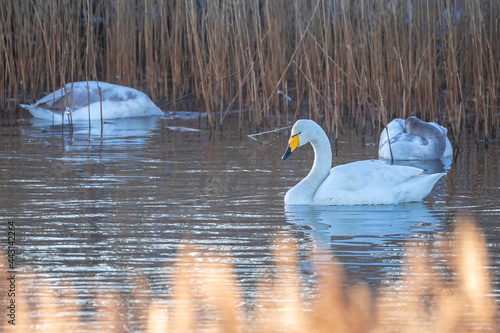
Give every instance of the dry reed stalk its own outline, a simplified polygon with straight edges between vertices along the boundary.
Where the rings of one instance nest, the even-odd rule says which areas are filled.
[[[38,313],[38,318],[36,326],[39,331],[53,332],[57,333],[67,331],[66,322],[63,318],[63,314],[66,309],[63,309],[55,295],[54,291],[50,286],[45,283],[39,284],[36,292]]]
[[[214,326],[214,330],[219,327],[228,332],[242,332],[243,328],[243,317],[241,309],[242,300],[238,288],[238,284],[232,272],[232,268],[227,264],[223,263],[209,263],[205,262],[200,271],[200,278],[202,285],[203,296],[209,303],[210,308],[215,312],[218,322]]]
[[[347,288],[344,287],[346,283],[341,266],[337,264],[326,267],[320,267],[318,277],[318,286],[313,303],[313,315],[309,319],[310,321],[306,331],[316,330],[319,332],[368,332],[373,325],[375,319],[371,296],[367,286],[354,286]]]
[[[496,319],[498,307],[493,299],[486,297],[492,293],[492,280],[488,271],[489,261],[485,238],[468,220],[462,218],[457,222],[456,231],[456,243],[453,249],[453,255],[451,259],[454,271],[457,273],[457,294],[460,301],[460,311],[462,315],[459,319],[464,326],[462,330],[477,331],[490,329],[494,332],[496,327],[495,323]],[[443,309],[443,311],[450,311],[450,309]],[[456,311],[453,315],[457,315]]]
[[[148,312],[147,323],[145,332],[150,333],[163,333],[169,331],[168,320],[168,311],[166,307],[160,303],[153,301],[149,307]]]
[[[234,276],[229,265],[217,259],[196,251],[191,246],[186,246],[180,253],[174,268],[175,274],[172,291],[174,296],[172,301],[173,305],[169,318],[168,325],[174,332],[185,332],[207,328],[212,331],[223,330],[227,332],[241,332],[243,328],[243,317],[240,307],[242,303]]]
[[[260,280],[258,288],[259,292],[252,317],[253,329],[258,332],[306,332],[309,325],[309,319],[306,313],[301,296],[301,291],[299,269],[294,250],[295,246],[291,240],[286,238],[278,238],[274,243],[273,259],[275,260],[274,278],[270,280],[266,279]]]
[[[180,255],[174,267],[175,271],[175,275],[172,287],[173,295],[173,305],[168,327],[175,331],[184,332],[193,331],[195,327],[196,318],[196,314],[192,307],[195,303],[193,292],[193,289],[190,282],[192,278],[189,273],[188,269],[185,267],[192,267],[194,260],[189,254],[190,249],[185,249],[184,251],[185,255]]]
[[[447,87],[445,91],[445,101],[446,105],[445,109],[451,125],[452,132],[457,140],[460,133],[460,129],[462,124],[462,118],[464,107],[464,96],[462,86],[462,79],[459,67],[459,59],[458,31],[454,22],[454,16],[456,12],[452,12],[452,8],[456,10],[456,6],[448,0],[446,6],[448,10],[441,9],[445,12],[444,18],[440,18],[439,21],[441,27],[446,27],[447,40],[445,45],[443,45],[443,63]]]
[[[378,299],[378,321],[375,332],[420,332],[424,331],[447,332],[496,332],[498,317],[496,302],[491,297],[491,279],[489,275],[487,253],[483,236],[467,218],[462,217],[457,220],[455,233],[448,239],[443,242],[444,246],[440,246],[438,257],[443,257],[446,261],[452,263],[450,268],[455,277],[455,281],[450,282],[439,279],[440,273],[433,267],[437,255],[430,253],[429,249],[421,244],[407,246],[407,267],[405,271],[403,280],[396,284],[381,290]]]
[[[204,38],[203,34],[199,34],[198,17],[199,13],[198,12],[197,3],[193,0],[186,0],[186,13],[188,29],[188,38],[189,50],[192,55],[193,69],[193,73],[197,83],[201,85],[200,89],[205,103],[205,111],[209,123],[213,124],[212,115],[213,100],[207,88],[209,84],[209,69],[204,58],[204,44],[202,38]]]

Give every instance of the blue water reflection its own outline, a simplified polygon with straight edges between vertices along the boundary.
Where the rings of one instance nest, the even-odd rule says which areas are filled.
[[[286,221],[294,225],[297,231],[304,234],[303,239],[309,239],[313,245],[313,251],[327,255],[320,256],[323,263],[330,262],[333,255],[343,266],[348,278],[371,284],[381,280],[389,279],[400,274],[399,268],[404,263],[403,256],[405,246],[411,240],[433,240],[436,235],[445,228],[444,224],[423,202],[394,205],[364,206],[342,206],[338,207],[324,206],[286,206]]]
[[[314,239],[323,244],[349,245],[362,243],[372,246],[376,246],[392,242],[396,239],[405,240],[415,237],[430,237],[442,225],[439,221],[422,202],[393,205],[363,206],[299,206],[287,205],[285,214],[287,222],[297,225],[298,229],[310,234]]]
[[[63,143],[70,146],[85,146],[85,142],[100,140],[105,140],[109,143],[126,140],[126,145],[140,145],[145,144],[151,135],[155,135],[154,130],[159,128],[160,121],[160,117],[138,117],[136,118],[128,118],[107,120],[101,125],[100,121],[92,121],[89,127],[89,123],[76,123],[71,127],[67,125],[54,125],[48,121],[34,118],[30,120],[31,127],[25,129],[26,134],[32,137],[41,138],[48,138],[48,137],[61,134],[64,140]]]

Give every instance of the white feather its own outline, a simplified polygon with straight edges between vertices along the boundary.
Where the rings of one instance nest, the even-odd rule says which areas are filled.
[[[379,141],[379,158],[399,160],[427,160],[438,159],[448,157],[453,155],[452,147],[447,135],[447,129],[433,122],[424,122],[415,117],[411,117],[406,120],[400,119],[395,119],[388,124],[387,128],[382,131]],[[417,127],[421,130],[418,132],[426,132],[427,136],[422,136],[409,130],[406,124],[410,119],[419,121],[414,121],[414,127]],[[388,139],[387,131],[389,132],[390,148]]]
[[[118,85],[103,82],[89,81],[87,87],[87,80],[82,82],[68,83],[64,89],[60,89],[42,98],[36,103],[32,105],[26,105],[22,104],[21,107],[28,109],[35,118],[44,119],[61,123],[62,119],[61,113],[65,112],[64,116],[65,122],[68,118],[66,114],[71,111],[72,121],[89,121],[89,106],[91,120],[96,120],[101,119],[101,97],[102,95],[102,119],[109,119],[124,118],[131,117],[160,116],[164,114],[151,100],[147,95],[135,89]],[[101,90],[101,95],[99,93],[99,87]]]

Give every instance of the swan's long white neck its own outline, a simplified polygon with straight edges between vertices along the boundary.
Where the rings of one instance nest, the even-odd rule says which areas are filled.
[[[307,204],[311,202],[318,188],[329,175],[332,164],[332,155],[330,143],[324,131],[319,127],[319,131],[315,131],[315,135],[310,141],[315,153],[314,163],[308,175],[287,193],[291,201],[305,201],[298,204]]]
[[[314,184],[316,188],[320,185],[329,174],[330,170],[332,166],[332,155],[330,143],[325,133],[323,131],[319,137],[310,141],[313,148],[315,154],[314,163],[309,173],[304,180],[307,180]]]

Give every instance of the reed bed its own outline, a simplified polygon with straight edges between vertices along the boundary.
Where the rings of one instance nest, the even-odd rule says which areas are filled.
[[[491,294],[492,290],[484,237],[473,224],[463,218],[458,220],[456,232],[438,241],[433,248],[424,243],[408,243],[405,257],[406,267],[400,278],[386,283],[373,297],[365,285],[346,284],[341,265],[325,264],[324,260],[312,259],[317,265],[316,283],[313,296],[304,301],[301,291],[301,276],[292,239],[278,239],[274,244],[272,279],[266,278],[259,282],[259,291],[251,305],[247,304],[238,288],[237,279],[227,261],[204,255],[188,245],[178,252],[174,278],[169,288],[171,295],[166,299],[154,295],[144,277],[136,276],[127,291],[96,293],[94,301],[80,300],[76,290],[68,282],[60,281],[53,284],[34,278],[16,280],[16,326],[8,325],[5,318],[0,324],[1,332],[85,332],[89,331],[114,332],[322,332],[496,332],[499,317],[497,305]],[[2,261],[0,286],[4,295],[8,286],[4,255]],[[1,303],[4,310],[6,302],[3,296]],[[88,309],[93,302],[93,310]]]
[[[162,1],[21,0],[0,2],[0,99],[4,101],[30,102],[68,82],[96,79],[142,89],[159,104],[169,103],[169,109],[182,109],[185,105],[179,97],[195,92],[194,105],[205,114],[211,127],[221,125],[228,111],[238,110],[242,120],[258,127],[281,125],[299,116],[321,120],[328,130],[337,132],[342,121],[349,120],[361,125],[382,125],[392,118],[416,115],[426,120],[437,120],[457,133],[466,126],[477,131],[479,137],[490,138],[500,127],[500,107],[498,101],[500,89],[500,3],[495,0],[434,0],[424,1],[274,0]]]

